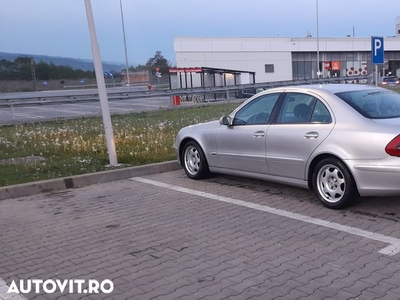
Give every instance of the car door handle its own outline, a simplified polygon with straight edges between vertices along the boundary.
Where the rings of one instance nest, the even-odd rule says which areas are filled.
[[[312,131],[313,132],[309,132],[304,135],[305,138],[308,139],[315,139],[319,137],[319,136],[318,132]]]
[[[265,136],[265,132],[263,131],[258,131],[254,133],[253,136],[257,138],[260,138]]]

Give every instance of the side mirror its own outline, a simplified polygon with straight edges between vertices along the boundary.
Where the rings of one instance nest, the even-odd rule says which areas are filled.
[[[219,120],[219,123],[222,125],[228,126],[232,126],[232,121],[231,117],[227,116],[223,116],[225,117],[221,117]]]

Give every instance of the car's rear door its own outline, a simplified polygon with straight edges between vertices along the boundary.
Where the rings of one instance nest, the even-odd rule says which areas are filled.
[[[334,123],[327,107],[322,102],[312,95],[301,93],[287,93],[283,101],[280,112],[275,121],[269,126],[266,139],[266,156],[269,169],[271,175],[300,179],[305,179],[305,169],[308,159],[321,142],[327,137],[334,127]],[[296,108],[309,106],[309,112],[306,109],[301,112]]]

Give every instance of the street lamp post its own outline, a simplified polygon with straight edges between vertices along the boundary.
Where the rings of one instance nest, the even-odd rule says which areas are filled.
[[[127,51],[126,40],[125,27],[124,22],[124,18],[122,4],[122,0],[120,0],[121,19],[122,23],[123,35],[124,45],[125,55],[126,65],[126,69],[127,83],[129,88],[129,92],[131,89],[130,82],[129,69],[128,56]]]
[[[321,74],[320,65],[320,61],[319,44],[319,13],[318,0],[316,0],[316,10],[317,34],[317,77],[319,78]]]
[[[108,98],[105,83],[104,74],[96,32],[94,22],[93,14],[90,0],[84,0],[86,11],[91,41],[93,59],[97,84],[99,95],[103,121],[106,139],[109,158],[110,166],[118,166],[115,144],[110,113],[108,102]]]

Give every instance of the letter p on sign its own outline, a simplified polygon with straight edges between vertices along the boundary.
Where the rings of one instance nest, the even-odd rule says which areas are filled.
[[[372,59],[372,64],[383,64],[384,62],[384,42],[383,37],[371,37],[371,41]]]

